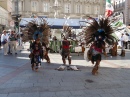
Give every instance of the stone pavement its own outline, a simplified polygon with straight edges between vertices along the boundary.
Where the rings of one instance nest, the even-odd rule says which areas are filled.
[[[29,52],[24,49],[23,51],[18,53],[18,55],[11,55],[5,56],[3,55],[1,49],[0,52],[0,97],[130,97],[130,59],[130,52],[128,49],[126,52],[126,57],[119,57],[121,56],[111,58],[111,57],[106,58],[105,57],[101,63],[99,70],[99,74],[96,76],[92,76],[91,71],[93,66],[90,62],[86,62],[83,58],[84,57],[81,53],[79,57],[77,54],[72,54],[72,65],[75,65],[80,68],[81,71],[58,71],[54,69],[57,68],[62,64],[61,56],[57,53],[58,54],[54,53],[49,54],[49,55],[51,59],[51,64],[46,63],[45,59],[44,61],[43,59],[42,66],[37,73],[33,71],[32,72],[30,65],[30,61],[28,57]]]

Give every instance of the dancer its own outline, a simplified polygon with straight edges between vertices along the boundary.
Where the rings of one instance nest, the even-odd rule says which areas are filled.
[[[71,63],[70,50],[70,40],[69,42],[65,36],[64,39],[62,42],[62,47],[61,45],[62,53],[61,51],[62,59],[63,62],[65,66],[66,63],[66,58],[68,58],[69,65],[69,67]]]
[[[112,45],[116,42],[114,41],[117,41],[115,37],[111,35],[113,32],[113,30],[110,24],[111,24],[109,19],[107,18],[103,18],[101,19],[97,22],[94,18],[90,17],[89,17],[93,22],[88,24],[90,24],[90,25],[86,27],[86,45],[87,45],[91,44],[90,49],[89,49],[87,54],[89,59],[89,61],[90,59],[93,65],[95,62],[95,65],[92,70],[92,74],[95,75],[98,73],[99,63],[100,65],[101,59],[101,55],[103,52],[106,57],[107,55],[105,51],[105,44],[107,43],[108,45]]]
[[[35,48],[32,53],[33,56],[32,57],[31,64],[32,62],[32,70],[38,71],[38,69],[41,65],[41,57],[42,59],[41,55],[41,51],[39,47],[38,49],[38,45],[35,45]]]
[[[36,41],[32,43],[31,52],[30,56],[31,62],[32,66],[31,64],[32,70],[34,70],[38,71],[38,66],[42,65],[41,64],[41,59],[43,59],[43,53],[42,46],[40,42],[40,39],[39,38],[35,40]],[[36,68],[33,67],[37,66],[36,67]]]

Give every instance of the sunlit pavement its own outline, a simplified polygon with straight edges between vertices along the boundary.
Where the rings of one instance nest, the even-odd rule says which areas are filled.
[[[126,57],[119,57],[121,56],[103,58],[99,69],[99,74],[95,76],[92,75],[91,72],[93,66],[90,62],[86,62],[83,58],[83,54],[80,54],[80,55],[72,53],[72,65],[76,65],[80,70],[81,71],[58,71],[54,69],[57,68],[62,64],[61,56],[57,53],[53,53],[49,54],[51,60],[51,64],[46,63],[45,59],[44,61],[43,59],[42,66],[37,73],[31,70],[31,68],[30,61],[28,57],[29,53],[26,49],[28,48],[28,44],[25,44],[25,49],[17,54],[18,55],[12,55],[4,56],[2,52],[2,50],[0,50],[0,97],[130,97],[130,50],[126,50]],[[120,49],[119,52],[120,54]]]

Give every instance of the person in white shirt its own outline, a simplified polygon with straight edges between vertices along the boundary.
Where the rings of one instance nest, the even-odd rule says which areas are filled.
[[[123,32],[120,39],[121,43],[121,52],[120,56],[124,57],[125,55],[125,37]]]
[[[8,35],[4,29],[2,36],[1,37],[2,46],[3,44],[4,55],[9,55],[7,54],[8,52]]]

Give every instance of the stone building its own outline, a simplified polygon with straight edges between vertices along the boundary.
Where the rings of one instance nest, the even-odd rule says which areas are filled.
[[[12,1],[10,0],[1,0],[0,3],[0,32],[4,29],[11,27],[10,26],[10,24],[12,20],[11,16],[12,8]]]
[[[34,15],[39,16],[51,18],[54,18],[56,14],[57,16],[55,17],[60,18],[64,18],[64,16],[70,16],[70,18],[78,18],[87,16],[98,17],[98,15],[104,15],[105,11],[105,0],[12,0],[13,6],[13,10],[12,15],[14,15],[18,14],[22,16],[23,17],[30,17]],[[19,10],[18,12],[17,14],[17,10]],[[18,1],[18,6],[17,4]]]
[[[123,18],[124,24],[129,25],[130,25],[130,0],[113,0],[114,11],[115,15],[119,15],[120,13],[123,14]]]

